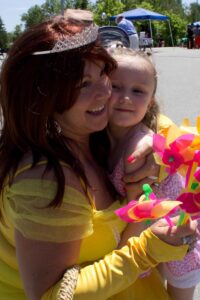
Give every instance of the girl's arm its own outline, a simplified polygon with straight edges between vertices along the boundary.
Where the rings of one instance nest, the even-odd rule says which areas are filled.
[[[152,184],[153,180],[150,178],[148,178],[148,171],[151,176],[155,174],[154,166],[155,168],[155,163],[151,161],[149,165],[149,160],[152,156],[145,156],[148,151],[152,151],[152,133],[149,129],[144,126],[145,130],[141,130],[130,138],[129,144],[125,152],[124,159],[124,170],[125,174],[131,174],[133,182],[130,182],[126,187],[126,193],[128,201],[135,200],[143,193],[142,186],[145,183]],[[137,223],[129,223],[124,231],[119,244],[118,249],[125,245],[128,239],[133,236],[139,236],[143,230],[147,228],[146,222],[141,222]],[[133,149],[135,150],[133,155],[135,159],[133,163],[129,162],[130,153],[132,153]],[[133,181],[136,180],[136,182]]]

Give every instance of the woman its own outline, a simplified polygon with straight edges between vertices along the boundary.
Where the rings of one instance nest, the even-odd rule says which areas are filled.
[[[27,31],[14,44],[2,69],[0,99],[4,119],[4,123],[0,140],[1,236],[0,267],[0,295],[3,300],[21,299],[66,299],[73,294],[73,287],[70,287],[67,269],[78,264],[80,268],[75,292],[74,299],[109,299],[130,299],[129,295],[141,290],[134,284],[139,274],[163,261],[183,258],[189,246],[183,244],[182,236],[190,236],[195,239],[197,225],[193,222],[183,227],[169,229],[162,220],[146,231],[138,238],[130,238],[125,247],[119,250],[114,250],[117,246],[120,236],[126,225],[114,215],[114,210],[124,204],[117,200],[116,193],[109,184],[103,169],[99,166],[90,151],[90,133],[102,130],[107,124],[107,104],[111,91],[108,75],[116,67],[116,63],[97,43],[98,27],[79,16],[68,17],[55,17]],[[160,279],[153,273],[150,283],[154,282],[161,294],[168,298]],[[78,267],[73,269],[76,274]],[[150,286],[147,281],[146,287]]]

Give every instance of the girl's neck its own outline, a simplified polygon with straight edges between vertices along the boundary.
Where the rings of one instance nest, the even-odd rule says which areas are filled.
[[[127,138],[130,133],[131,132],[133,131],[135,126],[129,127],[124,127],[116,126],[112,124],[109,124],[107,128],[107,130],[109,137],[111,145],[111,150],[118,146],[120,144],[124,142]]]

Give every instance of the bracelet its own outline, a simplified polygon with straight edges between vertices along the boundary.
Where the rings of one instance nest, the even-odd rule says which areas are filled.
[[[72,267],[68,269],[67,269],[64,275],[60,286],[60,290],[58,295],[57,300],[72,300],[74,295],[74,293],[76,286],[79,273],[80,269],[80,266],[76,265]]]

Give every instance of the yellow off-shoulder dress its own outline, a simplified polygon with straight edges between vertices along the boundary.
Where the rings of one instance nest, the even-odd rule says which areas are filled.
[[[0,300],[23,300],[28,299],[25,295],[16,257],[15,249],[14,228],[18,229],[25,237],[44,241],[61,242],[83,239],[79,258],[77,262],[81,267],[74,298],[76,300],[103,300],[107,299],[118,300],[140,300],[144,299],[151,300],[165,300],[170,299],[157,272],[153,267],[159,262],[182,259],[187,250],[187,246],[176,247],[168,245],[161,241],[148,229],[138,238],[130,238],[126,246],[119,250],[116,250],[120,236],[126,225],[114,214],[114,210],[125,204],[117,201],[105,210],[98,211],[88,197],[71,187],[66,186],[62,205],[56,208],[47,207],[54,197],[56,189],[56,183],[51,172],[46,172],[42,178],[45,167],[45,162],[41,162],[31,170],[27,161],[18,171],[11,186],[6,185],[1,194],[1,208],[3,219],[0,224]],[[42,300],[56,299],[60,286],[60,281],[43,295]],[[153,268],[151,275],[145,278],[137,279],[142,272],[146,271],[149,267]],[[64,171],[68,166],[63,166]]]

